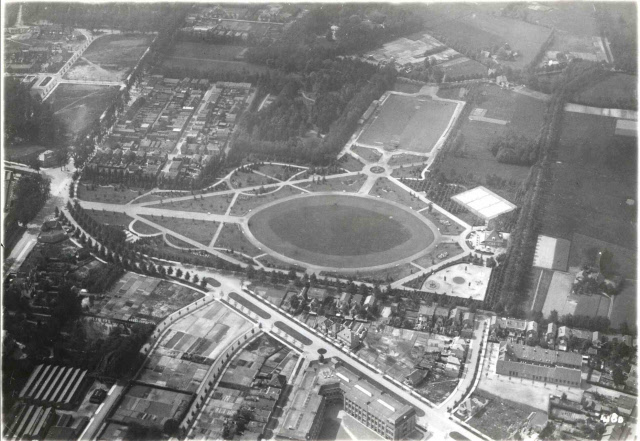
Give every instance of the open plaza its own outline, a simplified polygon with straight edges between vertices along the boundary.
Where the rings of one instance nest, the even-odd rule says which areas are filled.
[[[423,290],[456,297],[473,298],[471,299],[482,301],[485,296],[492,269],[484,266],[479,266],[465,263],[461,263],[439,271],[428,277],[423,286]]]

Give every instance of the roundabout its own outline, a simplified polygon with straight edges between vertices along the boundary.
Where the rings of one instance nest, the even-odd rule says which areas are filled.
[[[435,245],[436,235],[425,219],[408,209],[384,200],[359,195],[319,194],[296,197],[264,206],[254,212],[247,220],[248,235],[270,252],[291,261],[339,270],[392,265],[398,261],[422,254]]]

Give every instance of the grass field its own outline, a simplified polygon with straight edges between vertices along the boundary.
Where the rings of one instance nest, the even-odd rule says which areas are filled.
[[[182,218],[175,218],[156,216],[142,215],[140,216],[152,222],[198,242],[207,246],[209,245],[219,225],[219,222],[190,220]]]
[[[445,259],[447,259],[462,253],[463,251],[459,244],[455,243],[440,243],[437,248],[435,248],[427,254],[414,261],[414,263],[424,268],[427,268],[433,265],[437,265],[442,259],[437,257],[437,256],[447,252]]]
[[[261,263],[266,267],[270,268],[274,268],[288,271],[293,268],[294,269],[303,272],[307,269],[298,265],[293,265],[282,261],[272,256],[268,255],[261,256],[263,257],[255,259]]]
[[[383,202],[357,197],[332,195],[299,198],[269,207],[256,213],[250,220],[249,227],[257,239],[270,248],[291,258],[312,264],[340,268],[354,268],[385,264],[410,256],[424,249],[432,243],[434,237],[432,232],[418,217]]]
[[[349,154],[344,154],[338,162],[341,167],[348,171],[360,171],[364,168],[364,164],[360,160]]]
[[[276,191],[257,196],[240,194],[237,198],[231,209],[230,214],[234,216],[244,216],[253,209],[260,206],[277,200],[302,193],[303,192],[288,185],[285,185]]]
[[[582,91],[574,96],[573,102],[581,103],[596,107],[631,109],[637,109],[637,87],[638,77],[622,73],[615,73],[608,76],[603,80]]]
[[[224,224],[224,225],[213,247],[227,249],[242,253],[253,257],[262,254],[263,252],[252,244],[245,236],[240,226],[236,224]]]
[[[492,439],[509,439],[512,431],[508,430],[513,426],[522,424],[532,412],[539,411],[536,408],[504,399],[498,396],[490,394],[484,391],[478,391],[473,394],[490,400],[486,407],[467,422],[475,428]]]
[[[433,222],[438,228],[441,234],[446,235],[458,235],[464,231],[464,227],[456,222],[452,219],[436,210],[432,210],[430,213],[428,209],[420,212],[420,214]]]
[[[589,37],[600,34],[595,19],[592,5],[587,3],[575,2],[557,2],[552,5],[551,10],[542,11],[538,11],[531,9],[527,9],[527,13],[528,21],[567,32],[579,36]],[[528,4],[522,4],[522,7],[526,8]]]
[[[248,63],[237,59],[241,52],[246,48],[242,46],[221,45],[193,42],[178,42],[174,46],[169,54],[163,61],[161,68],[167,68],[184,67],[197,70],[205,74],[212,70],[229,72],[232,71],[245,71],[249,73],[263,73],[269,71],[267,67]]]
[[[136,220],[130,229],[134,232],[140,234],[157,234],[161,232],[159,230],[144,222],[142,222],[138,220]]]
[[[139,196],[139,191],[125,188],[118,188],[111,185],[107,186],[94,186],[81,183],[78,185],[77,198],[82,201],[93,202],[98,202],[114,204],[126,204],[132,200]]]
[[[362,186],[367,178],[365,174],[357,176],[350,176],[339,178],[331,178],[331,177],[324,182],[315,181],[317,183],[309,182],[297,184],[296,186],[311,192],[323,192],[327,191],[344,192],[357,192]]]
[[[584,265],[595,265],[595,254],[592,250],[601,251],[606,249],[613,253],[613,261],[614,271],[623,277],[629,279],[637,279],[637,258],[634,250],[596,239],[576,233],[572,235],[569,259],[569,267],[576,269]]]
[[[166,192],[149,193],[142,196],[134,202],[132,203],[137,204],[142,204],[142,203],[158,201],[163,200],[167,198],[173,198],[177,197],[186,196],[190,194],[185,191],[172,191],[168,192],[164,191]]]
[[[181,248],[186,249],[195,249],[197,248],[193,245],[177,237],[167,233],[163,235],[165,243],[169,246]]]
[[[397,81],[393,86],[393,90],[399,92],[413,94],[419,92],[422,87],[422,85],[418,84],[413,84],[401,82]]]
[[[388,160],[387,165],[391,166],[395,166],[411,164],[424,162],[427,158],[423,156],[414,155],[408,154],[397,154],[399,155],[394,155]]]
[[[277,181],[268,177],[257,174],[252,172],[253,171],[246,172],[238,170],[231,176],[230,180],[233,188],[238,188],[253,187],[268,184],[272,184],[277,182]]]
[[[393,170],[391,176],[398,178],[406,178],[421,179],[421,172],[426,168],[426,163],[422,163],[424,164],[407,166],[402,166]]]
[[[153,40],[153,36],[146,36],[136,35],[132,36],[115,34],[98,37],[87,49],[83,55],[65,75],[64,79],[105,81],[120,81],[124,80],[142,56]]]
[[[419,210],[428,207],[426,203],[416,197],[415,197],[386,178],[378,178],[369,193],[371,196],[375,196],[396,202],[406,206],[414,210]]]
[[[55,118],[63,124],[71,134],[79,133],[93,123],[106,109],[120,89],[116,86],[95,86],[76,84],[60,84],[46,101],[52,105]]]
[[[614,297],[612,310],[610,319],[612,328],[618,329],[625,322],[630,326],[636,325],[637,295],[637,281],[626,279],[622,291]]]
[[[225,214],[227,209],[233,198],[233,195],[229,194],[230,195],[196,196],[186,200],[169,202],[158,205],[152,205],[151,208],[157,208],[180,211],[206,213],[221,214]]]
[[[486,75],[488,71],[487,67],[480,63],[471,59],[467,59],[466,61],[454,63],[452,62],[445,63],[439,67],[445,72],[446,78],[458,78],[463,76],[478,75]]]
[[[381,153],[374,149],[367,148],[356,146],[352,147],[352,149],[356,154],[365,160],[371,162],[378,162],[382,155]]]
[[[410,97],[392,94],[383,104],[379,114],[371,124],[358,138],[359,143],[382,147],[394,141],[399,141],[398,148],[411,151],[425,153],[430,152],[447,127],[455,109],[455,104],[442,101],[435,101],[425,98]]]
[[[441,35],[456,42],[471,51],[490,48],[496,45],[500,46],[506,42],[515,50],[523,54],[512,62],[500,62],[512,67],[520,69],[530,63],[550,34],[551,29],[511,18],[485,14],[480,12],[475,14],[466,13],[446,20],[438,20],[434,17],[429,20],[428,28],[434,30],[437,35]]]
[[[509,164],[499,163],[490,151],[491,144],[509,130],[533,140],[537,136],[542,125],[545,111],[545,104],[541,101],[503,89],[493,85],[484,85],[482,89],[482,100],[474,106],[487,110],[486,117],[506,120],[510,122],[507,126],[480,121],[474,121],[466,119],[462,122],[461,131],[464,141],[464,151],[461,156],[446,155],[442,163],[437,165],[437,170],[452,178],[461,177],[466,181],[478,185],[484,185],[508,199],[512,199],[515,195],[515,188],[528,177],[529,167]],[[495,176],[512,183],[511,188],[498,187],[488,184],[486,179],[490,176]]]
[[[551,164],[552,185],[549,191],[552,196],[548,198],[542,224],[542,232],[551,236],[560,237],[571,240],[574,233],[578,233],[635,250],[636,236],[636,207],[627,205],[625,200],[630,199],[637,201],[637,155],[636,138],[614,136],[616,119],[612,118],[569,112],[565,112],[556,156]]]
[[[126,229],[134,219],[123,213],[117,212],[98,210],[87,210],[87,214],[88,214],[99,223],[104,224],[115,226],[121,226]]]

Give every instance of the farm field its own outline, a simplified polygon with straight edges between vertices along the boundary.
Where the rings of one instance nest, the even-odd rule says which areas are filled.
[[[151,205],[150,208],[156,208],[179,211],[220,214],[225,214],[233,198],[233,194],[226,194],[224,195],[202,196],[194,196],[189,199],[178,201],[173,201],[159,204]]]
[[[610,75],[603,80],[582,91],[574,96],[572,101],[578,103],[596,107],[630,109],[637,110],[637,87],[638,77],[622,73],[609,74]]]
[[[225,223],[213,247],[227,249],[242,253],[254,257],[263,253],[263,252],[251,243],[245,236],[241,228],[238,224],[230,224]]]
[[[73,135],[82,131],[88,127],[97,119],[98,119],[107,108],[118,93],[120,87],[114,86],[96,86],[76,84],[59,84],[47,100],[51,105],[54,112],[54,117],[63,123],[67,130],[69,135]]]
[[[251,323],[222,304],[216,301],[179,321],[174,324],[161,341],[151,356],[140,376],[140,381],[158,386],[167,387],[190,392],[195,392],[204,378],[209,367],[222,351],[239,336],[251,329]]]
[[[95,299],[91,307],[91,313],[105,317],[122,320],[137,319],[156,324],[175,311],[202,298],[203,294],[180,285],[154,278],[130,272],[127,272],[119,279],[108,293],[101,299]]]
[[[422,153],[430,152],[447,127],[455,109],[456,105],[449,102],[431,100],[426,98],[410,97],[392,94],[387,99],[382,106],[377,117],[362,133],[356,142],[368,145],[381,147],[398,142],[397,148]]]
[[[573,2],[558,2],[553,4],[551,10],[536,10],[528,8],[526,12],[529,21],[544,26],[567,32],[579,36],[589,37],[600,34],[594,17],[592,5],[587,3]],[[528,7],[524,3],[522,7]]]
[[[126,204],[139,196],[140,191],[127,188],[119,188],[112,185],[106,186],[101,186],[83,183],[79,183],[77,189],[77,198],[82,201],[93,202],[99,202],[113,204]]]
[[[288,257],[311,264],[336,268],[357,268],[391,263],[402,258],[411,256],[427,248],[434,240],[433,232],[416,215],[381,201],[360,197],[336,195],[324,195],[292,199],[259,211],[249,220],[249,227],[256,238],[271,249]]]
[[[635,225],[637,221],[636,207],[626,204],[627,199],[637,200],[637,157],[636,138],[618,136],[614,134],[616,119],[612,118],[569,112],[565,112],[556,156],[551,164],[551,187],[548,192],[554,196],[547,199],[542,222],[542,233],[571,240],[573,234],[577,233],[625,247],[635,248],[637,234]]]
[[[150,36],[113,34],[100,37],[92,43],[69,71],[65,74],[64,79],[103,81],[124,81],[154,39]]]
[[[177,414],[181,416],[180,409],[186,411],[188,406],[192,399],[192,395],[190,394],[135,384],[124,395],[123,399],[119,404],[111,418],[115,421],[124,423],[128,425],[134,423],[146,427],[153,427],[157,429],[162,430],[166,421],[174,418]]]
[[[537,136],[542,125],[545,112],[545,103],[538,100],[490,85],[482,87],[482,100],[474,107],[487,110],[486,117],[507,120],[509,124],[503,125],[480,121],[472,121],[467,118],[462,122],[461,131],[464,141],[464,148],[462,154],[456,155],[450,154],[445,156],[443,162],[437,165],[437,170],[451,178],[461,178],[465,181],[477,185],[484,185],[507,199],[513,201],[517,186],[526,179],[529,173],[529,167],[510,164],[499,163],[490,151],[491,144],[506,133],[511,131],[533,140]],[[506,181],[507,185],[501,186],[492,185],[489,181],[489,177],[496,177]]]
[[[169,229],[175,232],[198,242],[206,246],[209,245],[219,225],[219,222],[209,221],[190,220],[182,218],[176,218],[155,216],[145,215],[141,215],[141,217],[161,226]]]
[[[426,203],[411,194],[398,186],[387,178],[378,178],[369,193],[371,196],[375,196],[396,202],[406,206],[414,210],[419,210],[428,207]]]
[[[183,68],[190,71],[195,70],[205,75],[213,71],[221,72],[244,71],[252,74],[269,72],[268,68],[264,66],[252,64],[238,59],[245,48],[241,46],[221,45],[193,42],[178,42],[174,46],[168,56],[165,58],[159,70],[172,70],[178,68]]]

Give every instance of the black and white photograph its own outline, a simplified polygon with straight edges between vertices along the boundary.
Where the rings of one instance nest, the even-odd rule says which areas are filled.
[[[360,2],[56,1],[2,0],[2,274],[1,439],[36,441],[548,441],[637,441],[638,1]]]

